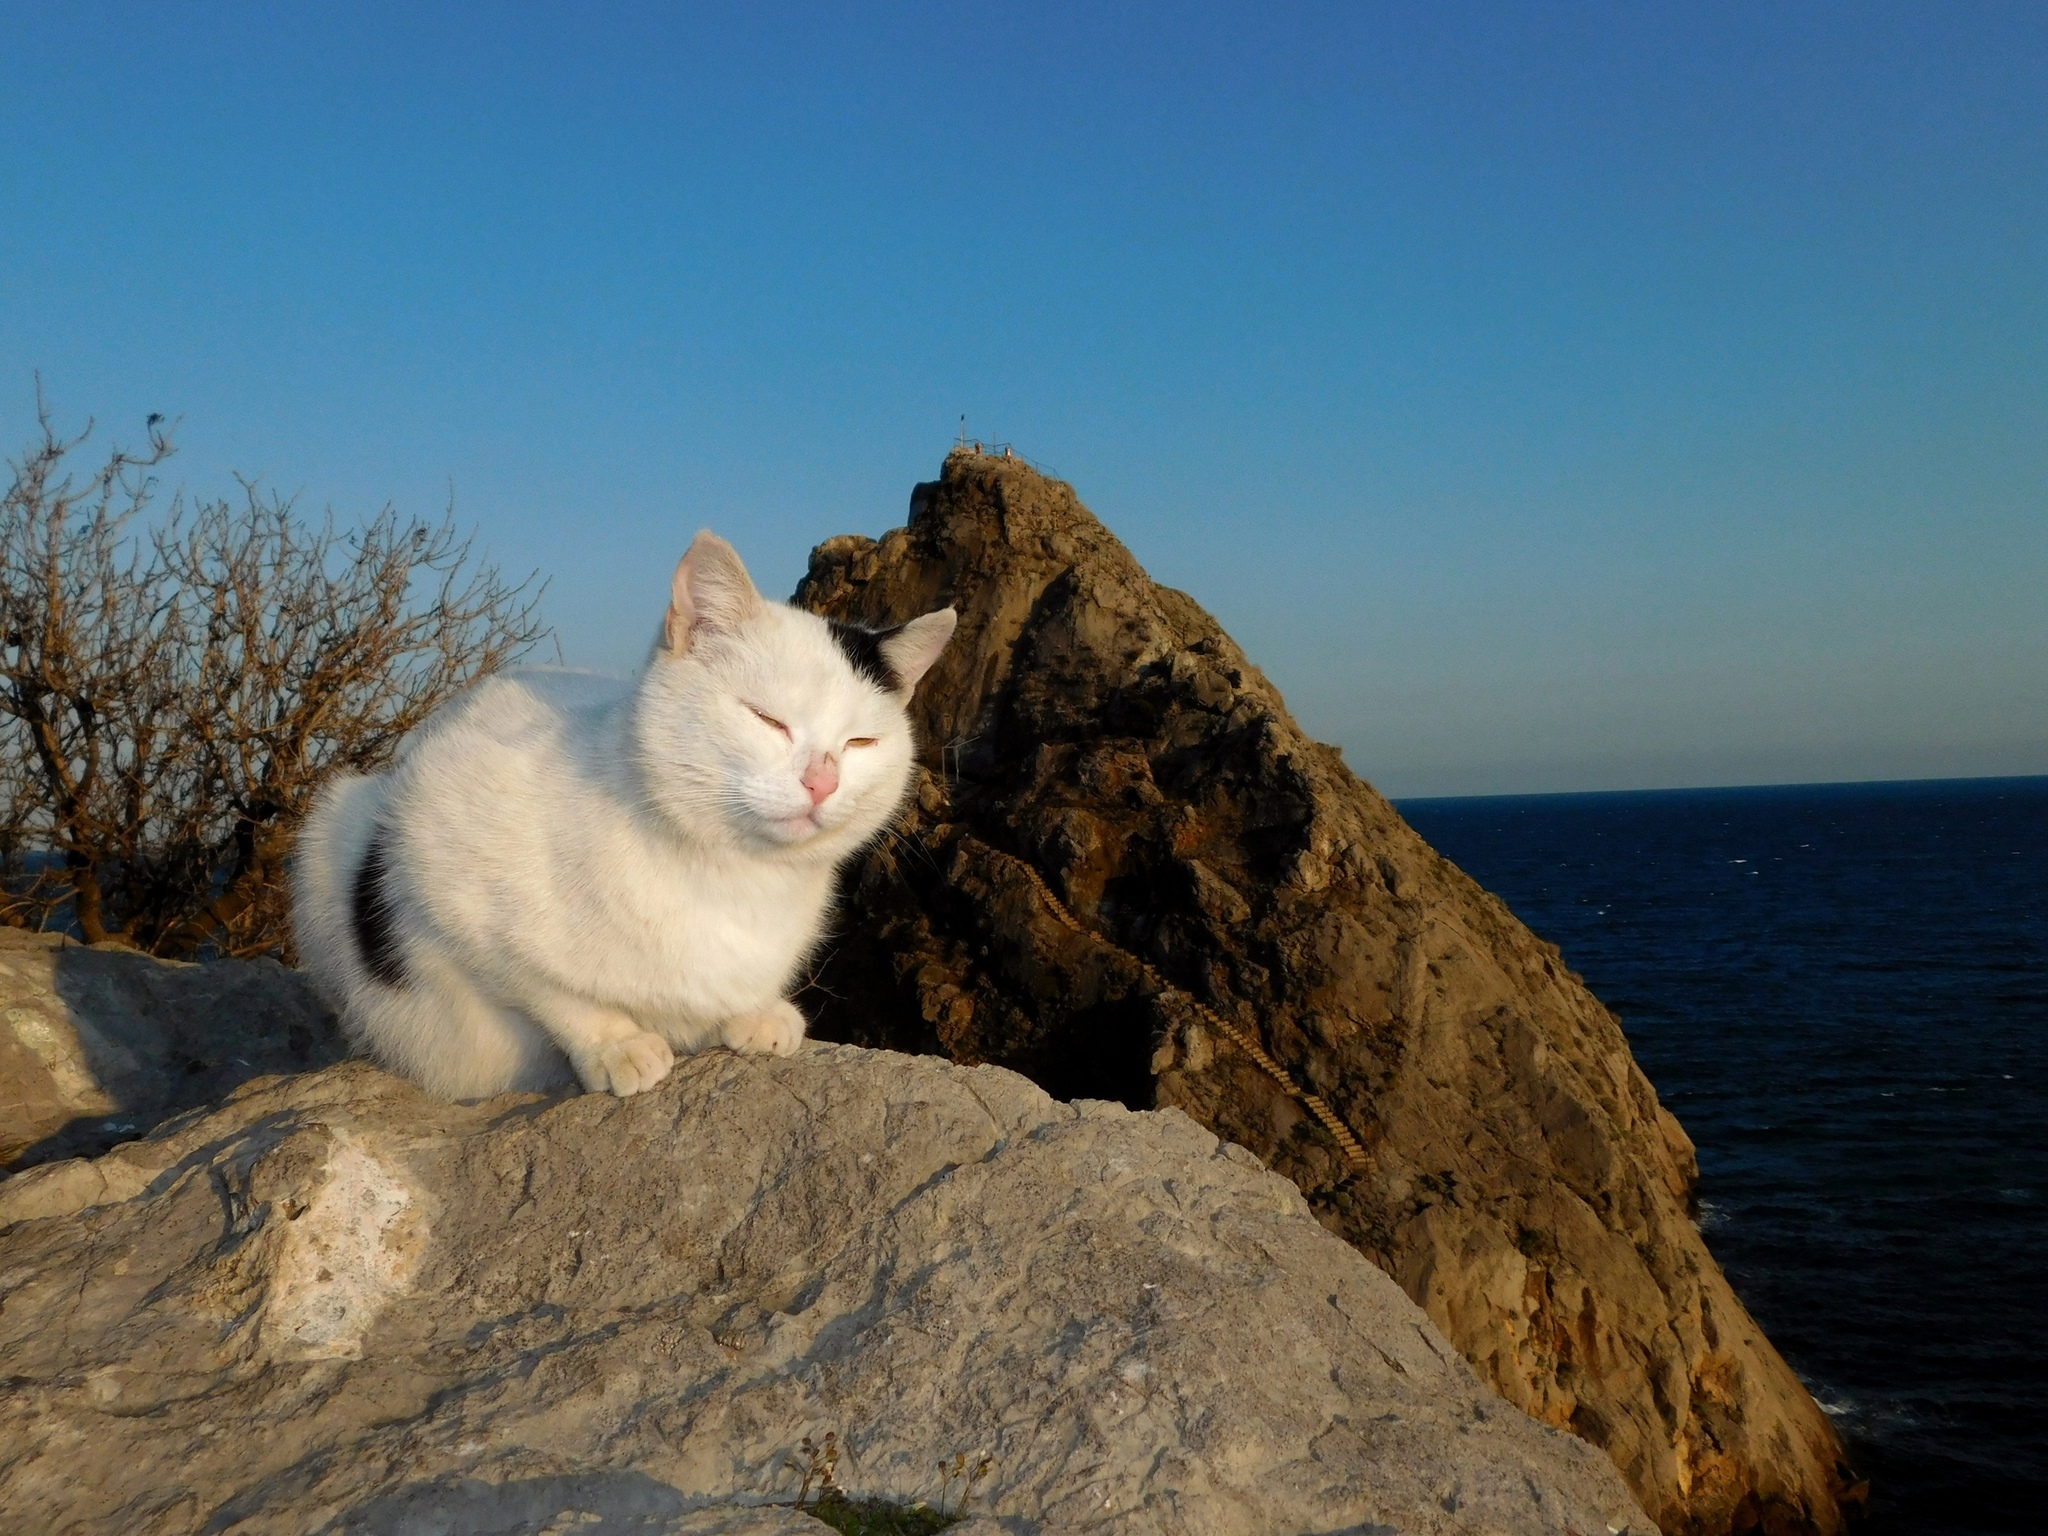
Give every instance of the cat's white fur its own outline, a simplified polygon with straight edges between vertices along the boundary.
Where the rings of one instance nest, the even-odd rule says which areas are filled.
[[[731,546],[702,532],[676,570],[662,636],[644,673],[632,682],[564,672],[510,673],[485,681],[432,718],[384,774],[337,777],[318,794],[301,833],[294,883],[294,924],[304,965],[358,1046],[442,1096],[466,1098],[578,1079],[587,1090],[632,1094],[662,1080],[678,1052],[716,1046],[790,1054],[802,1039],[805,1020],[785,995],[825,926],[837,867],[888,822],[904,798],[913,761],[908,695],[955,629],[951,608],[928,614],[883,637],[878,648],[897,687],[860,675],[823,618],[762,599]],[[377,979],[360,950],[356,887],[374,834],[379,841],[389,935],[404,975],[396,986]]]

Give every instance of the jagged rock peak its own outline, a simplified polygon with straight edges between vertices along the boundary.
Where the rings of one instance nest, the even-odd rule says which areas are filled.
[[[1178,1107],[1294,1180],[1322,1221],[1394,1277],[1507,1400],[1603,1448],[1670,1536],[1839,1531],[1850,1478],[1832,1427],[1730,1289],[1687,1214],[1697,1173],[1690,1142],[1635,1063],[1617,1020],[1505,906],[1427,846],[1335,750],[1306,738],[1269,682],[1193,599],[1155,583],[1069,487],[1014,459],[957,450],[912,496],[909,523],[877,540],[841,536],[818,546],[796,600],[822,614],[886,626],[950,601],[963,622],[914,704],[926,756],[906,822],[852,871],[839,932],[808,1004],[829,1036],[1016,1067],[1055,1093]],[[1314,1111],[1310,1097],[1331,1109],[1368,1157],[1362,1169]],[[1232,1037],[1252,1036],[1270,1070]]]

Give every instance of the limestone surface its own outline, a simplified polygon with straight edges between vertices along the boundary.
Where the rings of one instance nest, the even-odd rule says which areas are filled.
[[[1688,1216],[1697,1174],[1691,1143],[1634,1061],[1621,1027],[1558,953],[1414,833],[1386,801],[1294,722],[1275,688],[1194,600],[1156,584],[1069,488],[1017,461],[961,451],[913,495],[907,527],[819,546],[797,600],[828,616],[882,627],[952,602],[962,624],[915,699],[926,760],[912,814],[852,872],[838,937],[805,1004],[831,1037],[1014,1067],[1061,1096],[1096,1095],[1139,1107],[1174,1105],[1295,1180],[1322,1221],[1389,1272],[1507,1401],[1604,1449],[1672,1536],[1838,1531],[1852,1480],[1829,1422],[1738,1300]]]
[[[258,1075],[304,1071],[341,1060],[348,1053],[333,1020],[302,977],[270,961],[202,965],[162,962],[117,945],[84,946],[56,934],[0,928],[0,1171],[99,1152],[147,1130],[174,1113],[220,1100],[236,1085]]]
[[[788,1060],[715,1053],[687,1060],[652,1093],[440,1103],[364,1062],[254,1083],[96,1160],[46,1164],[0,1183],[0,1530],[93,1533],[663,1532],[675,1536],[793,1536],[819,1528],[785,1505],[796,1495],[802,1440],[837,1437],[836,1483],[851,1494],[957,1505],[963,1488],[940,1464],[988,1457],[962,1536],[1106,1532],[1193,1536],[1649,1532],[1650,1525],[1605,1457],[1500,1401],[1392,1281],[1316,1223],[1295,1187],[1178,1113],[1056,1101],[1016,1073],[817,1044]]]

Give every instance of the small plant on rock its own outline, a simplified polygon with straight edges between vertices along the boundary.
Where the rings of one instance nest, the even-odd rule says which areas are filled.
[[[828,1432],[817,1442],[806,1435],[784,1465],[801,1476],[795,1506],[845,1536],[932,1536],[961,1521],[965,1505],[992,1463],[986,1455],[971,1466],[963,1453],[940,1463],[941,1485],[939,1508],[921,1503],[903,1505],[881,1499],[853,1497],[836,1484],[836,1470],[841,1448],[835,1432]],[[946,1507],[957,1482],[960,1490],[950,1509]]]
[[[960,1484],[958,1497],[950,1512],[952,1519],[962,1518],[967,1503],[973,1498],[976,1487],[988,1472],[992,1464],[992,1458],[984,1454],[970,1467],[965,1453],[956,1453],[950,1462],[942,1461],[939,1465],[941,1480],[939,1508],[944,1513],[955,1482]]]
[[[959,1522],[960,1515],[941,1512],[923,1504],[905,1506],[878,1499],[851,1499],[835,1487],[822,1495],[806,1512],[845,1536],[932,1536]]]
[[[800,1473],[802,1479],[796,1501],[797,1509],[804,1509],[815,1485],[820,1501],[828,1494],[838,1492],[834,1480],[839,1453],[839,1448],[835,1432],[827,1431],[821,1443],[815,1443],[807,1434],[799,1443],[800,1459],[793,1455],[787,1459],[785,1466]]]

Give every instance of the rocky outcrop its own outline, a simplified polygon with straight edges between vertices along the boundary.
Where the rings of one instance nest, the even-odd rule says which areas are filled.
[[[339,1061],[348,1053],[333,1019],[302,978],[271,961],[199,965],[156,961],[120,945],[82,946],[61,935],[0,928],[0,1170],[104,1151],[178,1112],[217,1101],[252,1076],[308,1070]]]
[[[48,1164],[0,1185],[0,1530],[93,1533],[665,1532],[672,1536],[795,1536],[823,1529],[791,1510],[732,1507],[793,1498],[801,1443],[836,1436],[838,1484],[852,1494],[959,1505],[963,1489],[939,1464],[989,1458],[961,1536],[1099,1531],[1185,1536],[1327,1533],[1596,1533],[1649,1528],[1605,1458],[1502,1404],[1389,1279],[1316,1224],[1295,1188],[1176,1112],[1136,1115],[1112,1103],[1061,1104],[1011,1072],[818,1044],[787,1060],[716,1053],[686,1060],[652,1093],[443,1103],[362,1062],[246,1084],[218,1111],[194,1113],[101,1158]]]
[[[916,699],[927,759],[906,824],[853,872],[837,942],[807,1002],[826,1035],[1019,1068],[1055,1093],[1177,1107],[1294,1180],[1320,1219],[1397,1280],[1507,1401],[1604,1449],[1668,1533],[1837,1531],[1847,1474],[1831,1426],[1734,1295],[1687,1215],[1696,1171],[1690,1142],[1636,1065],[1618,1023],[1544,941],[1425,843],[1329,748],[1305,738],[1271,685],[1192,599],[1155,584],[1066,486],[1013,461],[960,452],[913,495],[907,528],[820,545],[797,600],[823,614],[879,626],[952,602],[963,622]]]

